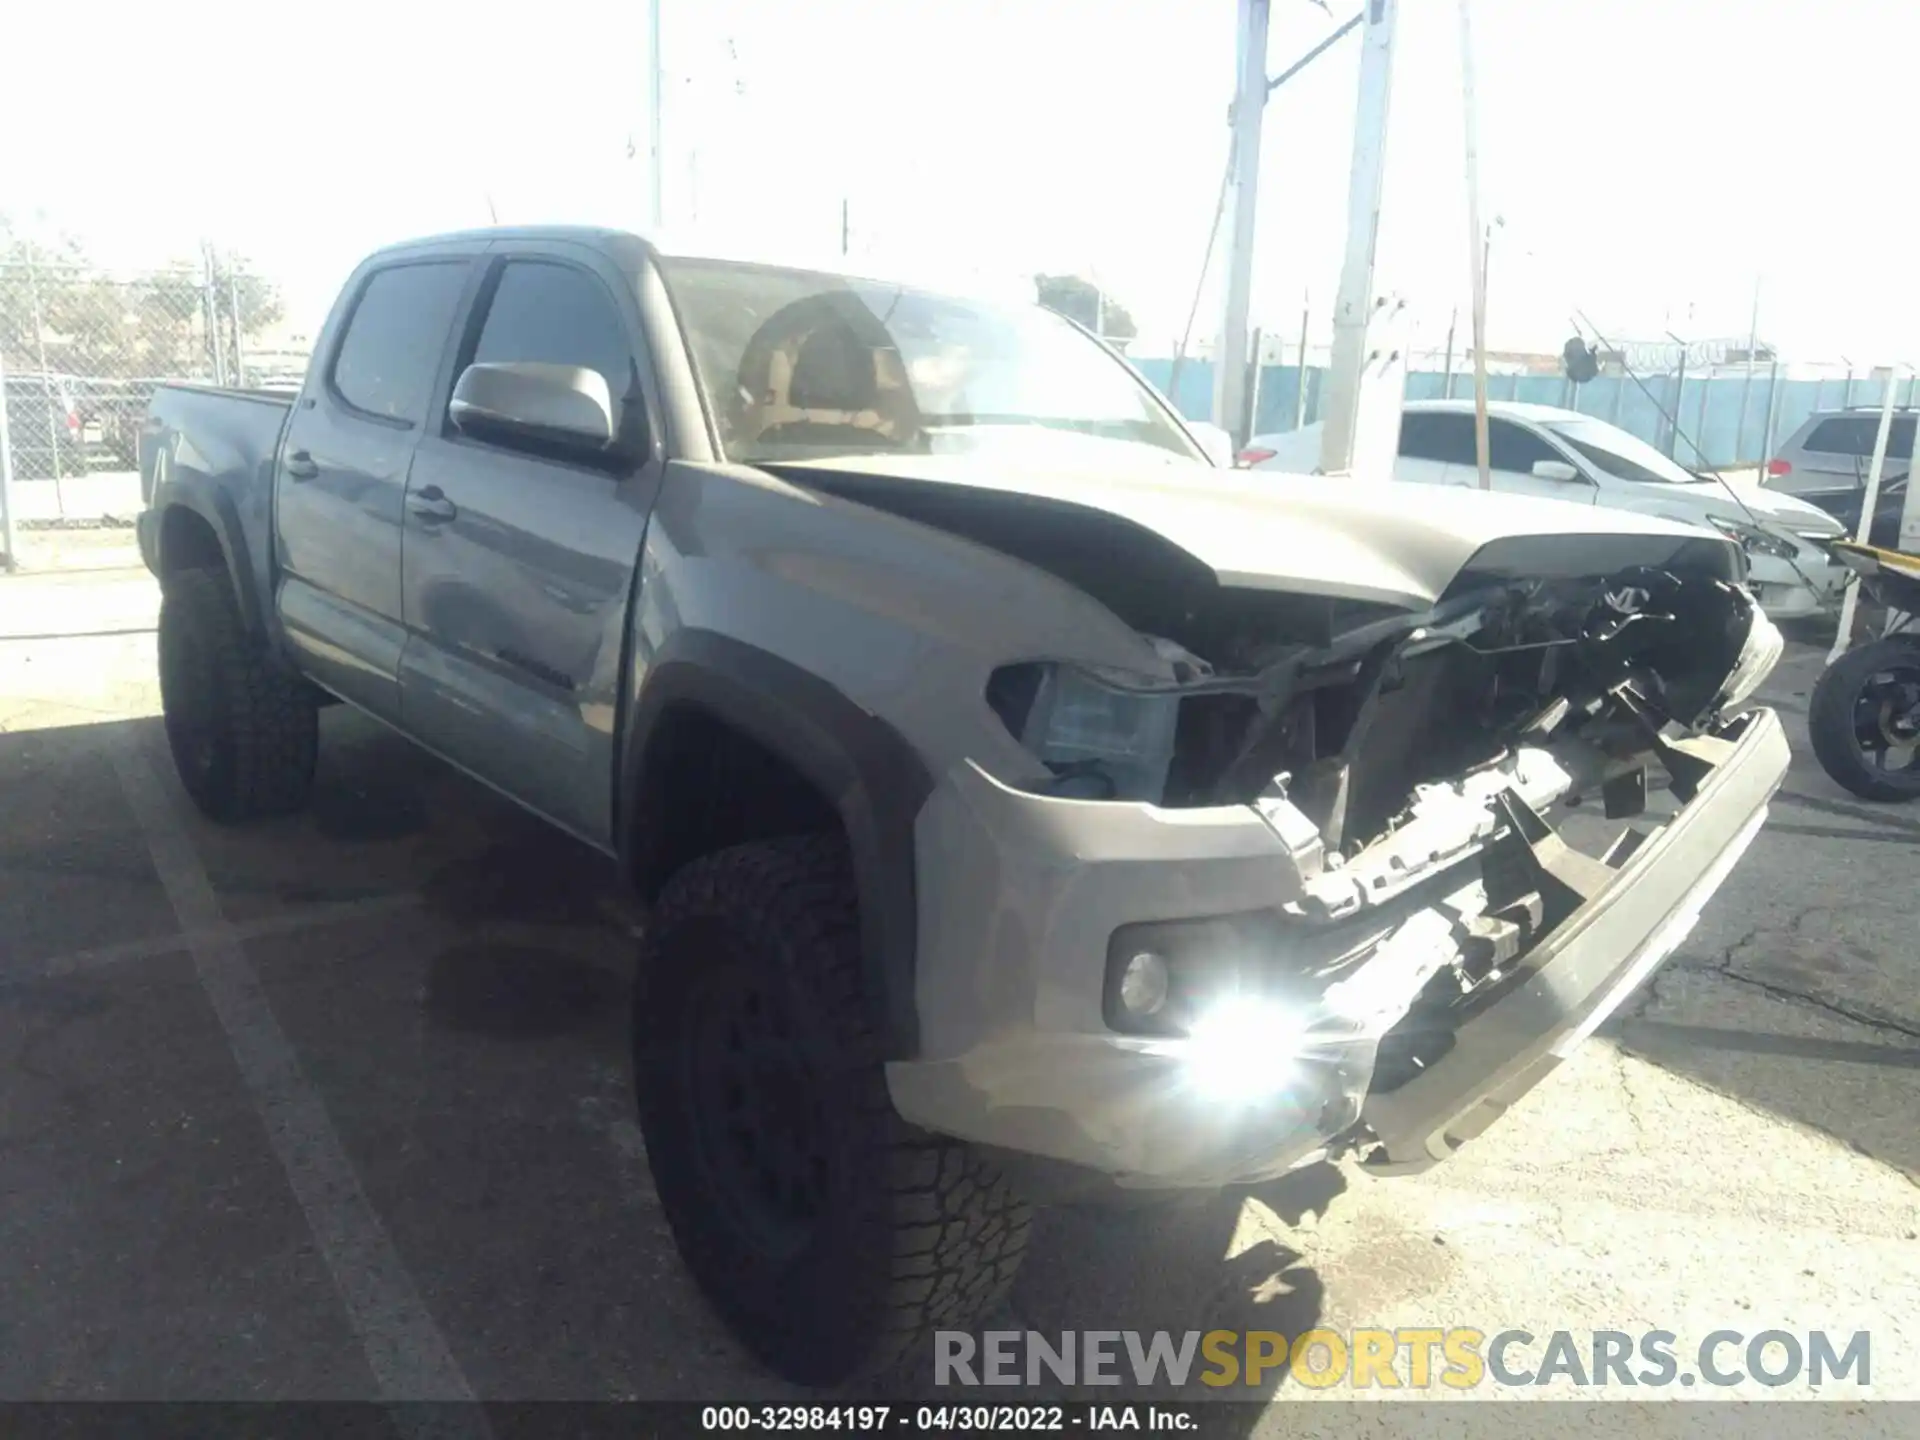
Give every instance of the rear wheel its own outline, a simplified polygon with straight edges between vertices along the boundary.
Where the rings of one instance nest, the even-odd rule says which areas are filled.
[[[693,862],[669,882],[649,920],[635,995],[634,1040],[638,1107],[657,1190],[684,1259],[715,1309],[761,1362],[798,1384],[829,1385],[887,1369],[910,1356],[934,1328],[967,1328],[1007,1293],[1025,1249],[1028,1211],[988,1162],[967,1146],[907,1126],[892,1109],[862,983],[855,896],[838,837],[809,837],[737,846]]]
[[[1920,799],[1920,638],[1892,637],[1867,644],[1842,656],[1820,676],[1809,706],[1809,736],[1816,756],[1825,772],[1839,785],[1863,799],[1888,802]]]
[[[216,569],[178,571],[165,579],[159,631],[159,673],[166,735],[181,783],[197,807],[210,818],[225,823],[290,813],[303,807],[309,797],[317,753],[317,705],[310,689],[244,629],[228,575]]]

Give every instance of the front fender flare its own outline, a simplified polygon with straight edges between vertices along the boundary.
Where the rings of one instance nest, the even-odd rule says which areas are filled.
[[[686,630],[674,634],[649,663],[626,727],[615,827],[629,874],[646,874],[652,837],[641,833],[638,788],[645,780],[648,746],[662,718],[680,705],[701,708],[789,763],[834,807],[846,832],[858,893],[864,977],[888,1059],[913,1058],[919,1046],[914,974],[917,942],[914,823],[933,786],[919,755],[888,722],[858,706],[831,683],[774,654],[715,632]]]

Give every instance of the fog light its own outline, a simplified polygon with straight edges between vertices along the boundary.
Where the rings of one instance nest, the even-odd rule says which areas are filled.
[[[1131,1017],[1144,1018],[1157,1014],[1166,1006],[1170,987],[1170,975],[1167,963],[1161,956],[1151,952],[1142,952],[1134,955],[1126,962],[1119,983],[1119,996],[1122,1006]]]
[[[1282,1089],[1297,1077],[1297,1063],[1306,1031],[1298,1014],[1276,1002],[1254,998],[1239,998],[1220,1003],[1199,1017],[1192,1026],[1186,1064],[1188,1080],[1199,1094],[1211,1100],[1259,1100]]]

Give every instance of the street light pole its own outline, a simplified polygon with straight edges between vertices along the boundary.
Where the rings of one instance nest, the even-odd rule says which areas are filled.
[[[648,0],[649,22],[648,89],[649,185],[649,224],[656,233],[664,223],[662,121],[664,77],[661,52],[662,10],[663,0]]]
[[[1252,286],[1261,129],[1268,88],[1266,65],[1269,0],[1238,0],[1237,79],[1232,114],[1234,135],[1230,192],[1232,208],[1225,295],[1219,341],[1214,359],[1212,422],[1231,433],[1236,450],[1244,444],[1246,366]]]
[[[1487,276],[1490,263],[1492,226],[1483,227],[1481,217],[1478,154],[1478,122],[1470,0],[1459,0],[1462,95],[1465,142],[1465,174],[1471,247],[1478,241],[1479,255],[1468,252],[1474,269],[1471,276],[1475,444],[1478,487],[1484,491],[1491,488],[1486,347]]]
[[[1375,290],[1375,268],[1381,233],[1396,31],[1401,0],[1367,0],[1351,165],[1346,249],[1335,307],[1319,470],[1328,474],[1389,475],[1397,448],[1405,386],[1405,355],[1397,333],[1403,314],[1403,303]]]

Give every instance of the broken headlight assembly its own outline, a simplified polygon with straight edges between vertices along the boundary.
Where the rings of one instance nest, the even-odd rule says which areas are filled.
[[[1756,525],[1723,517],[1709,516],[1708,521],[1717,530],[1740,546],[1748,555],[1790,560],[1798,555],[1798,548],[1794,542]]]
[[[1163,795],[1174,752],[1180,694],[1106,683],[1097,672],[1065,664],[1031,662],[1002,667],[988,681],[987,700],[1011,733],[1054,774],[1044,793],[1063,798],[1157,803]]]

